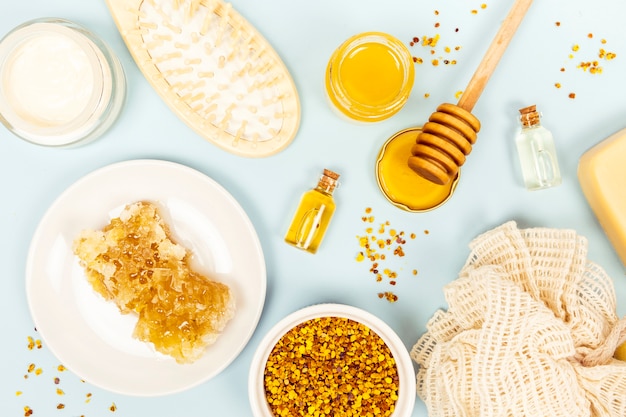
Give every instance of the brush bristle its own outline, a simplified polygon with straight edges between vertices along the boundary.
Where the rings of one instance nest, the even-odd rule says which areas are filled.
[[[230,4],[214,0],[147,0],[142,2],[138,11],[138,30],[150,62],[156,69],[154,77],[161,78],[179,103],[184,103],[185,110],[200,117],[205,127],[219,131],[222,140],[230,141],[232,146],[238,146],[241,141],[260,142],[275,140],[286,124],[289,118],[299,118],[299,107],[290,77],[273,51],[250,25],[233,12]]]

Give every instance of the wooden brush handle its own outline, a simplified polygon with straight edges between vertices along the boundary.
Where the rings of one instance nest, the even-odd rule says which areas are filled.
[[[516,0],[509,13],[502,23],[500,28],[466,88],[458,103],[459,107],[471,112],[509,43],[530,6],[533,0]]]

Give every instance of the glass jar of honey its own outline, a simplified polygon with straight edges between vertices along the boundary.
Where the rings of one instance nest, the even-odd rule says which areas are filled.
[[[411,154],[411,149],[421,131],[420,127],[411,127],[398,132],[388,139],[380,150],[376,163],[375,172],[378,185],[383,194],[393,205],[406,211],[418,213],[433,210],[439,207],[449,200],[453,194],[459,181],[460,171],[455,175],[453,180],[444,185],[440,185],[428,180],[417,174],[410,168],[407,162],[408,158]]]
[[[328,62],[325,79],[326,93],[333,106],[344,115],[354,120],[364,122],[374,122],[386,119],[397,113],[406,103],[412,90],[414,79],[414,67],[412,57],[407,47],[397,39],[385,33],[379,32],[366,32],[351,37],[335,50]]]

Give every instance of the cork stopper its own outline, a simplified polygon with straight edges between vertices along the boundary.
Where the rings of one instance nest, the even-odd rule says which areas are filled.
[[[328,169],[324,169],[323,174],[320,179],[318,183],[318,187],[331,194],[338,185],[338,179],[340,175]]]
[[[520,121],[524,127],[529,127],[537,125],[540,123],[540,113],[536,109],[536,105],[530,105],[532,106],[525,107],[519,110],[520,114]]]

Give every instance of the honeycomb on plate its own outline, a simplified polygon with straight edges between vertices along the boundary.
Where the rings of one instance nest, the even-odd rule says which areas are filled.
[[[226,284],[215,281],[193,270],[189,263],[190,251],[173,241],[168,226],[159,213],[157,206],[150,202],[136,202],[125,207],[119,217],[114,218],[101,230],[83,230],[73,243],[73,249],[85,271],[88,280],[94,289],[107,300],[113,301],[123,314],[134,313],[139,317],[132,336],[142,341],[152,343],[157,351],[172,356],[178,363],[190,363],[200,358],[208,345],[214,343],[235,312],[235,302],[232,292]]]

